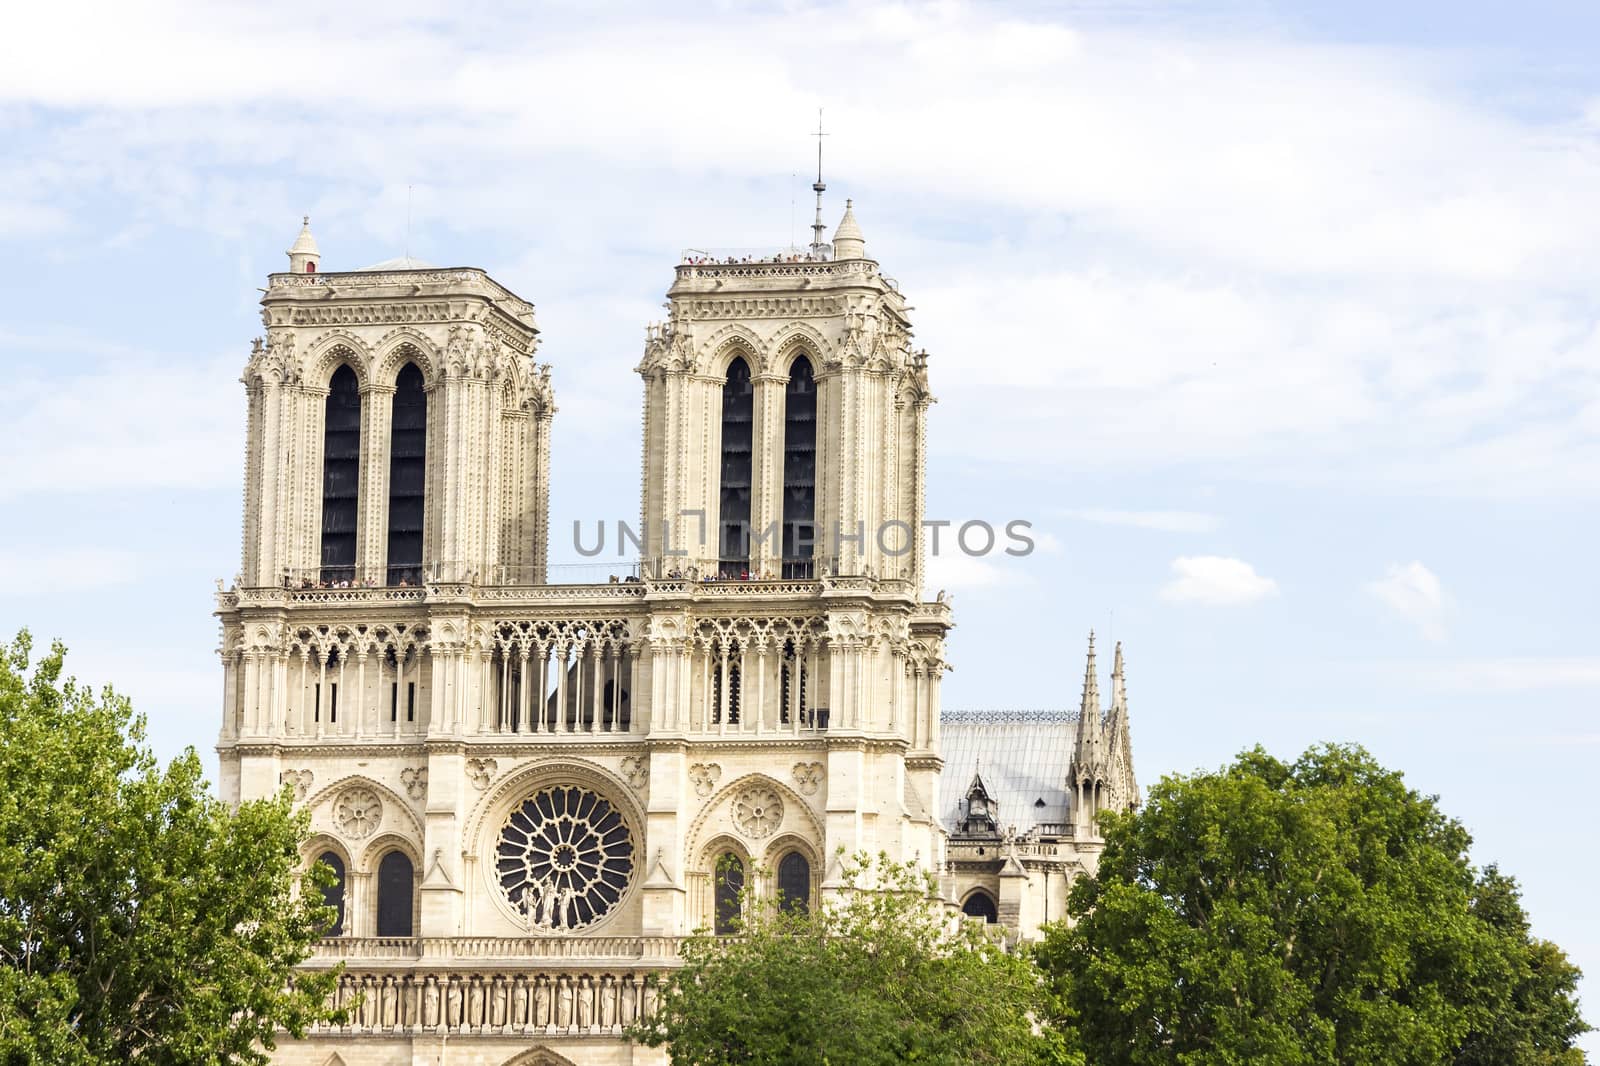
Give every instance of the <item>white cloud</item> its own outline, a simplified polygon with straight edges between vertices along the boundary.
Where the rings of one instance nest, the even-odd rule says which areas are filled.
[[[959,591],[1002,587],[1018,585],[1020,579],[1014,571],[988,561],[956,552],[929,554],[926,563],[925,588],[930,595],[942,590]]]
[[[844,20],[835,6],[802,2],[750,13],[637,10],[589,21],[575,4],[536,20],[474,7],[472,16],[351,0],[289,24],[244,6],[124,5],[83,20],[71,5],[29,5],[8,28],[31,45],[0,62],[0,130],[19,146],[0,163],[0,200],[73,209],[0,211],[0,228],[55,227],[88,244],[179,228],[244,238],[272,268],[302,209],[313,212],[330,269],[356,244],[399,248],[409,184],[424,256],[450,260],[464,235],[495,234],[527,242],[523,260],[488,266],[540,304],[568,432],[598,436],[620,388],[638,389],[617,350],[636,351],[638,323],[655,316],[669,257],[682,245],[782,243],[815,105],[828,105],[830,184],[853,192],[871,246],[906,284],[949,421],[973,431],[929,437],[935,450],[1090,468],[1150,469],[1222,459],[1240,476],[1389,483],[1473,495],[1593,493],[1600,457],[1599,216],[1588,209],[1600,172],[1590,119],[1556,103],[1538,120],[1495,112],[1470,93],[1472,58],[1416,50],[1317,45],[1270,25],[1231,24],[1226,36],[1179,17],[1140,20],[1132,29],[1070,10],[1057,19],[1000,14],[986,5],[862,3]],[[691,124],[659,122],[659,88],[708,71],[740,89]],[[962,129],[962,151],[942,151],[951,127]]]
[[[1070,517],[1097,524],[1124,526],[1166,532],[1199,533],[1212,532],[1220,526],[1220,519],[1215,515],[1201,512],[1181,511],[1137,511],[1095,508],[1070,510],[1065,513]]]
[[[0,396],[0,419],[8,428],[0,437],[1,499],[33,492],[91,492],[167,487],[196,488],[235,483],[240,476],[244,407],[237,381],[243,359],[210,361],[192,366],[108,360],[50,378],[35,368],[22,366]]]
[[[1239,559],[1217,556],[1188,556],[1175,559],[1172,564],[1173,579],[1161,589],[1161,597],[1167,601],[1220,605],[1242,605],[1275,596],[1279,593],[1277,582],[1257,573],[1253,566]]]
[[[1444,616],[1447,607],[1445,595],[1438,577],[1422,563],[1414,561],[1407,564],[1390,564],[1383,578],[1367,583],[1367,591],[1400,617],[1416,626],[1425,639],[1438,643],[1445,639]]]

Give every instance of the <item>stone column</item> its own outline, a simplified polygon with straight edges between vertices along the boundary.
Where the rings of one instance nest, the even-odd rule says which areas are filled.
[[[370,579],[380,586],[386,584],[389,466],[395,386],[392,381],[387,383],[370,383],[362,390],[362,416],[357,558],[357,581]]]
[[[784,399],[788,377],[778,374],[764,373],[754,379],[751,526],[751,546],[750,567],[753,574],[765,572],[781,577],[782,535],[781,528],[783,493]]]

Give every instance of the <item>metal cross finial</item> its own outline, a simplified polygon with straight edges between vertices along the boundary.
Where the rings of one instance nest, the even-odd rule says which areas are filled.
[[[303,225],[309,225],[309,215],[303,215]]]
[[[822,178],[822,140],[826,135],[823,128],[823,109],[819,107],[818,118],[818,129],[814,135],[818,140],[818,173],[817,180],[813,187],[819,193],[824,191],[826,187]]]

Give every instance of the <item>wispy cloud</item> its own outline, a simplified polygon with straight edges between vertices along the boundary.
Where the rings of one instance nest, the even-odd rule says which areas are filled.
[[[22,552],[14,549],[0,552],[0,585],[9,596],[24,597],[79,592],[130,582],[138,578],[138,564],[133,553],[117,549],[90,547],[61,547]]]
[[[1447,606],[1446,598],[1439,578],[1421,562],[1414,561],[1407,564],[1390,564],[1383,578],[1367,583],[1367,591],[1396,615],[1417,627],[1422,636],[1429,641],[1442,642],[1445,638],[1444,616]]]
[[[1504,657],[1391,664],[1388,668],[1394,675],[1414,680],[1434,689],[1468,691],[1526,691],[1543,689],[1600,687],[1600,657]]]
[[[1099,508],[1069,510],[1065,512],[1071,518],[1097,524],[1122,526],[1166,532],[1203,533],[1215,531],[1221,524],[1218,516],[1204,512],[1149,510],[1123,510]]]
[[[1278,584],[1270,578],[1257,574],[1252,565],[1240,559],[1216,556],[1191,556],[1176,558],[1172,564],[1173,579],[1161,589],[1161,597],[1171,602],[1224,606],[1243,605],[1279,595]]]

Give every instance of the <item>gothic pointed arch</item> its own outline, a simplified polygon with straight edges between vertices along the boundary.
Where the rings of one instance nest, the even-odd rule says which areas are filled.
[[[978,888],[967,894],[961,905],[962,913],[971,917],[979,918],[991,924],[998,922],[998,911],[996,898],[986,889]]]
[[[708,338],[703,350],[706,354],[698,361],[705,374],[717,378],[725,377],[729,367],[735,358],[744,358],[754,374],[765,367],[764,353],[767,347],[759,335],[746,326],[735,323],[720,328]]]
[[[813,362],[815,371],[820,372],[831,360],[832,345],[818,329],[808,322],[798,321],[787,324],[774,335],[768,346],[770,353],[770,366],[773,372],[787,375],[795,360],[803,354]]]
[[[350,330],[334,329],[317,337],[308,347],[306,357],[307,383],[319,386],[326,385],[340,364],[348,365],[355,375],[360,389],[364,392],[372,383],[372,353],[368,344]]]
[[[788,837],[804,841],[819,855],[825,836],[823,828],[810,804],[793,789],[767,774],[757,772],[742,776],[718,788],[711,801],[695,818],[684,837],[690,844],[688,855],[701,855],[709,842],[722,835],[745,842],[746,847],[761,848],[769,846],[768,841]],[[777,805],[763,801],[769,796],[777,798]]]
[[[409,802],[387,786],[364,774],[350,774],[328,783],[307,797],[305,805],[319,831],[327,831],[343,840],[364,841],[366,837],[382,831],[396,831],[410,839],[423,840],[422,825]],[[356,791],[369,792],[381,805],[381,811],[371,829],[357,837],[349,828],[356,813],[353,802],[346,802],[344,815],[340,813],[341,800],[350,801],[357,800]],[[332,824],[332,830],[320,830],[324,824]],[[362,807],[371,808],[369,802]],[[341,817],[346,824],[341,826]]]
[[[388,332],[376,343],[373,364],[373,380],[380,382],[390,382],[406,362],[415,363],[423,374],[427,388],[431,390],[437,383],[441,362],[441,351],[425,334],[411,326],[400,326]]]

